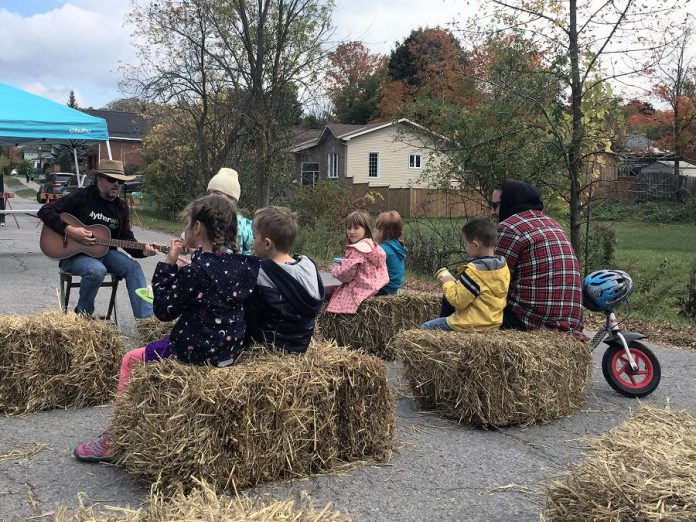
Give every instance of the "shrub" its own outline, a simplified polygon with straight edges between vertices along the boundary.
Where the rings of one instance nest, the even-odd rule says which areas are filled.
[[[681,309],[680,314],[688,317],[692,319],[696,319],[696,259],[691,268],[689,280],[686,287],[685,293],[679,297],[678,302]]]
[[[653,317],[666,314],[667,310],[671,309],[676,305],[675,288],[680,283],[675,280],[673,263],[665,257],[656,270],[641,270],[635,266],[623,267],[631,276],[634,282],[634,291],[629,300],[630,310]]]
[[[458,266],[466,259],[467,255],[461,243],[461,225],[459,221],[442,223],[415,222],[408,229],[405,241],[409,250],[405,265],[411,271],[425,275],[432,275],[437,269],[447,266]]]
[[[617,242],[616,232],[610,225],[596,223],[591,225],[584,257],[584,273],[589,273],[598,270],[612,267],[615,261],[615,254]]]
[[[314,227],[309,227],[301,226],[297,237],[293,246],[293,253],[308,255],[316,262],[331,263],[334,256],[339,256],[343,254],[345,239],[345,233],[341,230],[337,230],[334,223],[330,223],[327,219],[321,218],[315,222]]]
[[[299,214],[301,225],[315,228],[320,220],[325,225],[337,231],[343,231],[345,218],[348,213],[357,210],[374,211],[375,203],[383,199],[380,193],[368,192],[362,196],[355,197],[350,186],[343,180],[320,180],[313,186],[307,186],[301,187],[296,199],[289,205]]]
[[[144,179],[143,188],[153,195],[155,203],[158,213],[164,217],[171,219],[176,219],[177,214],[184,208],[191,198],[181,187],[186,186],[186,182],[177,170],[168,168],[164,163],[159,160],[155,160],[145,165],[141,171],[144,175]]]
[[[27,160],[23,160],[18,164],[17,169],[17,174],[20,179],[22,179],[26,177],[28,173],[31,169],[31,165],[29,161]]]
[[[343,219],[346,214],[346,202],[351,198],[351,190],[349,186],[341,181],[320,180],[316,185],[301,187],[296,199],[291,204],[292,208],[298,213],[302,227],[315,228],[320,220],[323,221],[322,225],[337,231],[343,228]]]
[[[602,204],[593,209],[593,219],[599,221],[627,221],[642,222],[654,224],[685,223],[696,223],[696,196],[686,197],[683,202],[660,200],[637,202],[614,202]]]
[[[296,198],[289,203],[290,207],[298,213],[300,221],[300,231],[294,245],[293,250],[311,257],[315,260],[329,262],[335,255],[342,255],[345,243],[345,230],[344,226],[346,214],[355,210],[364,210],[371,211],[381,196],[377,193],[369,192],[363,196],[355,197],[352,192],[351,187],[342,180],[321,180],[313,186],[306,186],[301,188]]]

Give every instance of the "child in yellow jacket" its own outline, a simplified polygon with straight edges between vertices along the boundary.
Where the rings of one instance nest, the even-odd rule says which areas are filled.
[[[498,329],[502,323],[510,279],[510,273],[504,258],[493,253],[497,234],[495,225],[488,218],[475,218],[466,223],[462,230],[463,240],[467,253],[472,257],[471,261],[458,269],[456,278],[445,268],[439,270],[436,275],[440,281],[446,302],[443,310],[448,309],[454,313],[423,323],[421,329],[436,329],[450,331],[489,331]]]

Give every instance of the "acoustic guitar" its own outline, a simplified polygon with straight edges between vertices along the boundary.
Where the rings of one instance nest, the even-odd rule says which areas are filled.
[[[98,224],[86,226],[76,217],[68,213],[61,213],[60,217],[66,224],[76,227],[83,227],[92,232],[96,242],[89,246],[83,244],[69,237],[61,235],[44,224],[41,231],[40,240],[40,249],[47,256],[54,259],[65,259],[74,255],[81,253],[97,258],[105,256],[111,246],[127,249],[144,249],[147,244],[132,241],[112,239],[109,228]],[[168,246],[152,245],[157,251],[167,254],[169,250]]]

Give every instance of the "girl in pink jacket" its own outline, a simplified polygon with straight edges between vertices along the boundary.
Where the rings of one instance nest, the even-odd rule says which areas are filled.
[[[331,297],[326,312],[355,314],[359,306],[364,300],[374,295],[389,282],[389,277],[386,264],[386,253],[372,239],[370,216],[366,211],[354,211],[346,217],[346,234],[348,242],[344,257],[339,264],[333,266],[332,275],[344,283],[334,293]]]

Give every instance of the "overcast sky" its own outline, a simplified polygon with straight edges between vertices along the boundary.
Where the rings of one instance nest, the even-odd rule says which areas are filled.
[[[121,96],[118,90],[118,66],[124,63],[135,63],[136,59],[130,43],[130,29],[124,25],[125,16],[131,6],[128,0],[73,0],[69,2],[57,0],[0,0],[0,41],[3,47],[0,57],[0,81],[7,83],[63,103],[67,101],[69,90],[74,88],[79,105],[99,107]],[[439,25],[446,26],[454,20],[463,20],[472,14],[477,1],[455,0],[337,0],[333,21],[336,28],[335,39],[363,40],[374,52],[388,53],[398,41],[403,40],[414,28]]]

